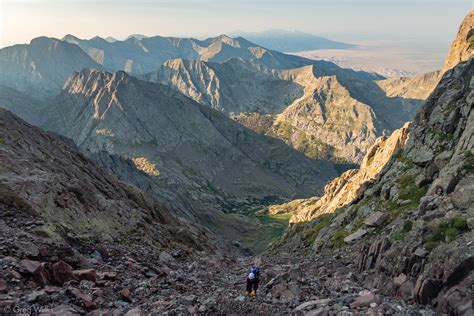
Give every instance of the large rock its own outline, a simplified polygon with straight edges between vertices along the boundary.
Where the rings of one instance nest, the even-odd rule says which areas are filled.
[[[77,279],[82,280],[86,280],[95,282],[97,279],[97,274],[95,270],[93,269],[85,269],[81,270],[75,270],[74,269],[73,274]]]
[[[350,305],[351,309],[356,309],[360,308],[369,307],[371,303],[379,303],[380,301],[378,297],[375,294],[371,293],[365,293],[355,299]]]
[[[27,259],[23,259],[25,260],[20,261],[20,266],[27,272],[31,274],[35,274],[38,270],[40,268],[41,264],[40,262]]]
[[[390,216],[386,213],[382,212],[374,212],[365,219],[364,222],[367,226],[376,227],[382,225],[389,217]]]
[[[61,285],[65,283],[74,279],[75,278],[74,276],[72,267],[64,261],[60,261],[52,265],[54,279],[57,283]]]
[[[351,243],[361,238],[367,234],[367,230],[360,228],[355,232],[344,238],[344,242],[349,243]]]

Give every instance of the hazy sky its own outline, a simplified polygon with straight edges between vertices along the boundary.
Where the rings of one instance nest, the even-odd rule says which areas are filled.
[[[299,30],[343,40],[406,39],[413,40],[418,43],[422,41],[438,41],[446,43],[451,41],[461,20],[473,6],[473,0],[280,0],[0,0],[1,21],[0,38],[0,47],[29,42],[32,38],[42,35],[61,37],[68,33],[84,38],[96,36],[111,36],[121,39],[130,34],[196,36],[200,37],[232,32],[236,30],[255,31],[274,29]]]

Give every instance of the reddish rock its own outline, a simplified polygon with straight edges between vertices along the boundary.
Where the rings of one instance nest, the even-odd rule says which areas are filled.
[[[7,282],[3,279],[0,278],[0,293],[2,293],[6,292],[8,287]]]
[[[102,297],[104,295],[104,291],[100,289],[98,289],[96,290],[91,294],[97,297]]]
[[[47,257],[51,254],[50,253],[49,249],[45,248],[40,248],[39,251],[39,255],[43,257]]]
[[[97,274],[95,270],[93,269],[84,269],[82,270],[77,270],[73,271],[74,276],[80,280],[86,280],[95,282],[97,279]]]
[[[53,283],[54,283],[53,269],[51,264],[49,263],[42,263],[35,273],[35,278],[38,283],[42,285],[47,285]]]
[[[61,289],[62,288],[52,286],[48,286],[44,288],[44,292],[48,294],[51,294],[59,292]]]
[[[53,268],[53,273],[54,279],[57,283],[62,285],[63,284],[74,279],[74,276],[72,268],[70,265],[63,261],[58,261],[52,266]]]
[[[9,276],[12,278],[17,279],[21,279],[21,277],[20,273],[16,272],[18,271],[12,270],[9,272]]]
[[[74,288],[70,288],[68,291],[74,296],[76,300],[80,301],[85,308],[90,310],[91,309],[95,309],[97,306],[98,305],[94,302],[92,297],[83,293],[78,289]]]
[[[41,264],[40,262],[27,259],[23,259],[25,260],[20,261],[20,266],[27,272],[31,274],[35,274],[39,268],[40,268]]]
[[[98,274],[99,278],[105,280],[109,280],[114,281],[116,279],[117,273],[115,272],[103,272]]]
[[[129,289],[127,288],[123,288],[120,292],[121,297],[125,300],[127,301],[131,301],[131,297],[130,296],[131,294]]]

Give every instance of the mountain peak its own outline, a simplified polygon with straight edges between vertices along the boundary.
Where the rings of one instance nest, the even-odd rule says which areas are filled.
[[[452,68],[459,63],[465,61],[469,60],[473,56],[474,50],[474,10],[471,10],[464,19],[462,23],[459,28],[457,35],[451,46],[450,50],[446,59],[444,69],[443,67],[443,72],[448,70]]]
[[[60,40],[65,41],[71,43],[77,44],[78,43],[82,40],[81,39],[71,34],[68,34],[66,35]]]

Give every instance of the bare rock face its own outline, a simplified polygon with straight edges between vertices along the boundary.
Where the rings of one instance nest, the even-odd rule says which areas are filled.
[[[341,249],[345,257],[356,263],[358,273],[363,273],[360,280],[369,287],[383,288],[388,294],[399,294],[406,298],[434,306],[442,313],[469,314],[472,310],[472,281],[474,277],[474,235],[468,221],[474,216],[473,184],[474,124],[473,104],[474,60],[470,59],[446,72],[435,90],[417,115],[408,132],[406,144],[397,152],[371,183],[361,190],[359,197],[336,211],[330,218],[314,217],[313,222],[304,225],[300,229],[296,224],[286,235],[289,244],[293,246],[297,238],[315,238],[304,243],[313,249],[337,252]],[[382,222],[376,220],[380,216],[386,217]]]
[[[272,206],[272,209],[277,210],[280,208],[285,209],[286,213],[292,212],[292,216],[289,222],[294,223],[310,221],[320,215],[333,212],[337,209],[351,203],[361,197],[369,182],[374,180],[379,174],[392,157],[392,155],[404,146],[408,138],[408,124],[404,127],[396,131],[389,137],[381,137],[376,142],[368,151],[363,161],[360,169],[347,171],[327,184],[325,188],[325,194],[319,198],[315,197],[307,200],[301,200],[278,206]]]
[[[455,66],[459,63],[469,60],[472,56],[474,52],[474,11],[470,11],[463,21],[459,28],[457,36],[453,42],[451,48],[447,57],[445,61],[445,65],[443,69],[443,72],[447,71]]]
[[[235,58],[221,63],[177,59],[168,61],[155,72],[141,76],[144,80],[160,83],[171,87],[198,102],[228,114],[233,113],[251,112],[262,113],[277,113],[282,111],[294,100],[302,96],[303,88],[299,85],[290,81],[283,80],[273,75],[271,70],[267,68],[242,59]]]

